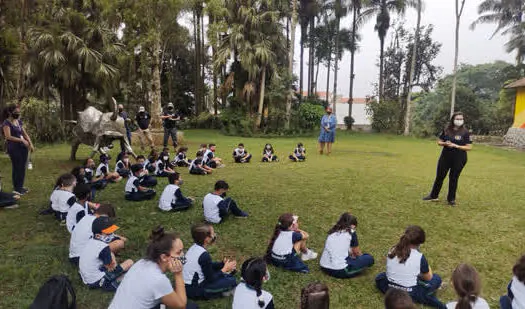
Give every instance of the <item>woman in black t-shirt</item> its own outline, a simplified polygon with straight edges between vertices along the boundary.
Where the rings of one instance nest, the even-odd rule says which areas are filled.
[[[452,115],[449,125],[442,132],[438,140],[438,145],[444,147],[438,162],[436,177],[431,194],[422,199],[426,201],[438,201],[438,197],[445,178],[450,169],[449,180],[449,189],[447,199],[449,206],[455,206],[456,193],[459,176],[467,162],[467,151],[472,150],[472,143],[469,132],[464,126],[464,116],[462,112],[457,112]]]

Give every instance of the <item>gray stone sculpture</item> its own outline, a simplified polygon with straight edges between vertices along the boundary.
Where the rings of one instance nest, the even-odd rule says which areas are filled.
[[[92,146],[93,150],[90,157],[93,157],[96,153],[105,154],[107,148],[110,148],[114,140],[119,140],[123,143],[126,150],[136,157],[126,136],[126,131],[123,118],[118,116],[115,99],[113,99],[113,112],[103,113],[97,109],[91,106],[87,107],[84,111],[78,113],[78,121],[70,121],[76,125],[73,129],[73,137],[70,160],[75,160],[78,147],[82,144]]]

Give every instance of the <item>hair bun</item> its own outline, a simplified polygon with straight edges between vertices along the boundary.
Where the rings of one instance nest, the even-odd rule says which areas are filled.
[[[152,241],[156,241],[162,238],[165,234],[164,228],[160,225],[153,230],[152,231],[150,238]]]

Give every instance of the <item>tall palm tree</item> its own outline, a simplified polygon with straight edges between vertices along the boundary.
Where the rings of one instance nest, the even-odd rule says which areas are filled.
[[[496,28],[492,36],[493,37],[497,34],[506,35],[510,34],[511,38],[506,45],[508,52],[516,51],[517,53],[516,59],[518,64],[522,63],[525,53],[525,47],[523,43],[525,40],[525,33],[522,28],[524,19],[523,16],[525,4],[525,0],[484,0],[478,7],[478,12],[480,15],[477,20],[471,24],[471,29],[473,29],[479,24],[496,24]]]
[[[332,107],[334,115],[336,113],[337,88],[338,71],[339,67],[338,68],[340,49],[341,51],[340,44],[340,22],[341,18],[345,16],[347,12],[346,7],[344,7],[341,0],[336,0],[334,4],[335,4],[334,8],[335,18],[336,23],[335,24],[335,43],[334,45],[336,58],[335,56],[334,71],[333,97]]]
[[[407,8],[416,6],[416,0],[370,0],[366,10],[362,14],[363,19],[368,19],[375,15],[376,15],[376,20],[375,29],[378,33],[380,44],[380,63],[379,86],[378,93],[380,102],[382,101],[384,92],[384,78],[383,74],[384,68],[384,45],[386,36],[390,27],[391,15],[391,11],[402,15],[406,10]]]
[[[289,77],[293,76],[293,64],[294,60],[295,42],[295,35],[298,18],[297,13],[297,0],[292,0],[291,31],[290,48],[289,52],[288,61],[289,61],[288,65]],[[286,116],[285,129],[289,129],[290,125],[292,100],[293,92],[291,88],[289,91],[289,95],[287,95],[286,104]]]
[[[300,5],[298,11],[301,29],[300,57],[300,66],[299,87],[300,99],[302,99],[303,84],[304,62],[304,48],[307,43],[308,35],[308,29],[310,26],[310,35],[313,29],[311,24],[317,15],[318,7],[317,0],[299,0]],[[310,88],[311,87],[307,87],[309,92]],[[308,86],[310,86],[310,83],[308,81]],[[310,82],[310,73],[309,76],[309,80]]]
[[[461,17],[464,9],[465,1],[467,0],[461,0],[461,5],[459,2],[460,0],[455,0],[455,14],[456,18],[455,37],[455,52],[453,72],[453,78],[451,98],[451,102],[450,115],[452,116],[455,111],[456,92],[457,82],[457,76],[459,52],[459,45],[460,25]]]
[[[352,38],[351,40],[354,47],[357,47],[356,40],[358,28],[358,21],[360,14],[361,9],[363,5],[362,0],[349,0],[349,4],[352,9],[353,14],[352,27],[351,32]],[[350,51],[351,55],[350,68],[350,76],[349,93],[349,97],[348,101],[349,109],[348,116],[352,118],[353,100],[354,81],[355,75],[354,73],[355,69],[355,56],[356,48],[352,48]],[[350,125],[348,129],[351,129],[351,125]]]

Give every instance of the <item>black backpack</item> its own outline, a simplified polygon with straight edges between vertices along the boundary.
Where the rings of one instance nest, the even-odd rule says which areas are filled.
[[[58,275],[52,277],[42,285],[34,301],[31,305],[29,309],[76,309],[76,295],[72,285],[67,276],[63,275]],[[71,304],[69,304],[69,293],[71,296]]]

